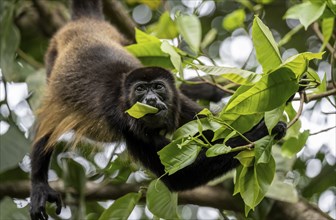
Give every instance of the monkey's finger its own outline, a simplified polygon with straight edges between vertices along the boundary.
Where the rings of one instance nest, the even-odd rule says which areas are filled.
[[[61,212],[62,206],[62,201],[60,195],[58,195],[58,198],[56,200],[56,204],[57,208],[56,209],[56,213],[58,216]]]
[[[48,218],[48,215],[47,214],[44,206],[42,207],[40,207],[39,211],[40,211],[39,215],[40,219],[45,220],[49,219]]]

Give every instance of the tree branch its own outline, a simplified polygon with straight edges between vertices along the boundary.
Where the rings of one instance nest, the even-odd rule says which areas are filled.
[[[244,208],[239,197],[233,197],[231,192],[220,186],[205,186],[179,193],[179,204],[191,204],[216,208],[220,210],[229,210],[241,213],[244,213]],[[302,199],[297,204],[275,201],[274,206],[270,215],[272,220],[279,219],[289,219],[293,220],[312,219],[317,219],[321,220],[332,219],[315,206]],[[115,200],[130,192],[138,192],[141,186],[137,184],[107,185],[95,184],[97,183],[87,182],[86,185],[85,196],[86,200]],[[23,199],[29,197],[31,185],[27,179],[23,181],[9,181],[0,183],[0,198],[7,196],[14,198],[18,198]],[[77,193],[69,189],[65,190],[63,182],[59,181],[54,182],[50,182],[50,186],[59,192],[64,196],[66,191],[75,194]],[[279,218],[272,218],[276,216]]]
[[[313,205],[304,199],[300,198],[300,200],[296,203],[290,203],[278,201],[275,202],[273,207],[270,213],[271,213],[268,217],[269,220],[281,220],[285,219],[296,220],[310,219],[327,220],[331,220],[332,218],[328,215],[327,214],[322,212],[316,205]]]
[[[309,95],[306,96],[305,103],[307,103],[311,101],[320,99],[326,97],[330,96],[331,95],[336,95],[336,88],[332,89],[322,93]],[[296,101],[300,100],[299,98],[295,98],[292,100]]]

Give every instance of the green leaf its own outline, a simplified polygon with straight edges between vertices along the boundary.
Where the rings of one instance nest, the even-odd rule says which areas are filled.
[[[223,112],[225,113],[221,113],[220,118],[233,128],[241,133],[244,133],[248,131],[260,121],[263,116],[263,114],[258,114],[244,115],[233,113],[227,113]],[[222,126],[217,129],[213,129],[214,133],[213,141],[226,138],[232,131],[232,130],[225,126]]]
[[[66,187],[75,189],[82,199],[84,198],[84,193],[86,181],[86,177],[84,169],[82,165],[71,158],[67,158],[63,160],[64,164],[63,169],[65,172],[64,182]]]
[[[199,132],[198,127],[198,122],[196,119],[185,124],[176,130],[173,135],[173,139],[176,140],[180,139],[184,137],[188,137],[193,136]],[[216,123],[218,122],[211,121],[207,118],[201,118],[199,120],[202,125],[202,127],[203,131],[208,130],[216,130],[220,128],[221,126],[221,124]]]
[[[247,215],[250,210],[255,208],[263,199],[274,177],[275,171],[275,163],[274,159],[270,153],[272,145],[272,137],[268,136],[256,142],[254,151],[255,155],[254,166],[250,166],[250,161],[252,160],[252,156],[247,158],[246,162],[243,163],[247,166],[243,166],[243,168],[237,169],[235,189],[234,192],[236,193],[240,192],[245,204],[245,214]]]
[[[280,120],[283,115],[284,110],[285,106],[286,105],[284,105],[269,111],[265,112],[265,123],[267,127],[269,134],[271,134],[272,129],[275,127]]]
[[[254,173],[254,167],[243,167],[241,174],[240,172],[239,181],[239,191],[244,202],[247,206],[253,209],[256,205],[256,203],[259,197],[260,189],[258,186],[258,183],[256,177]]]
[[[210,29],[204,37],[203,41],[202,41],[200,46],[201,46],[202,49],[206,48],[208,46],[214,41],[216,37],[218,32],[217,31],[215,28],[211,28],[213,29]]]
[[[179,219],[179,217],[177,211],[177,205],[178,197],[177,193],[174,193],[169,190],[161,181],[157,180],[153,180],[150,184],[147,191],[147,203],[148,209],[152,212],[154,216],[165,219]]]
[[[275,161],[272,155],[271,155],[268,163],[260,163],[254,166],[255,172],[255,178],[258,184],[259,188],[259,194],[256,200],[255,201],[254,206],[250,206],[253,208],[257,205],[259,204],[266,194],[274,178],[275,172]]]
[[[290,69],[285,68],[281,68],[273,72],[268,75],[264,75],[262,79],[249,89],[235,98],[231,103],[230,101],[225,108],[225,112],[235,113],[242,114],[250,114],[264,112],[272,110],[286,103],[289,98],[298,90],[298,84],[296,78],[294,74]]]
[[[295,155],[304,147],[309,136],[309,130],[305,130],[305,131],[299,134],[298,138],[292,137],[285,141],[285,143],[283,144],[281,149],[282,155],[289,158]]]
[[[262,163],[266,163],[267,164],[272,156],[271,154],[271,150],[273,143],[273,139],[271,136],[267,136],[255,142],[254,153],[255,151],[255,165],[258,165]]]
[[[201,115],[208,116],[212,117],[213,115],[211,111],[209,109],[205,108],[204,109],[196,115],[200,116]]]
[[[7,80],[11,80],[12,74],[14,74],[14,62],[15,54],[20,42],[20,35],[18,30],[13,21],[14,17],[14,12],[16,4],[12,3],[2,3],[4,7],[1,7],[0,20],[0,25],[1,29],[0,40],[1,47],[0,48],[0,65],[2,72],[5,76]]]
[[[224,29],[225,29],[228,31],[232,31],[240,27],[243,27],[246,16],[244,9],[238,9],[230,13],[224,17],[222,25]]]
[[[25,138],[23,133],[14,125],[10,124],[9,130],[4,134],[0,135],[1,142],[0,153],[0,171],[1,173],[18,165],[18,164],[27,153],[31,150],[30,146],[31,146],[30,142]]]
[[[323,51],[325,47],[329,41],[332,35],[334,29],[334,25],[335,17],[329,17],[331,18],[326,18],[322,20],[322,27],[323,39],[323,43],[320,49],[320,51]]]
[[[326,73],[325,73],[321,83],[314,91],[315,94],[323,93],[327,91],[327,78]],[[315,71],[313,72],[317,74]]]
[[[183,73],[182,62],[181,56],[177,53],[173,46],[168,43],[168,41],[163,41],[161,46],[161,50],[166,53],[170,55],[170,58],[171,62],[176,70],[181,73]]]
[[[130,109],[126,110],[126,114],[127,113],[132,117],[136,118],[137,119],[141,118],[148,114],[154,114],[158,112],[158,109],[155,107],[138,102],[136,102]]]
[[[302,25],[304,25],[304,26],[307,31],[308,26],[318,19],[323,13],[324,10],[326,6],[326,3],[313,3],[309,1],[300,4],[289,8],[285,15],[284,14],[284,18],[289,19],[287,18],[295,19],[299,19]]]
[[[176,19],[176,23],[179,30],[179,31],[183,37],[186,42],[194,52],[198,53],[201,41],[202,33],[201,25],[200,21],[198,17],[194,15],[179,15]]]
[[[201,65],[195,65],[196,68],[210,75],[219,76],[220,76],[240,85],[251,85],[257,82],[261,79],[262,75],[261,74],[257,74],[252,72],[240,69],[231,67],[208,66]]]
[[[254,18],[252,29],[252,38],[254,46],[256,51],[256,55],[259,62],[262,66],[263,68],[263,72],[266,73],[273,69],[276,69],[282,62],[278,47],[273,37],[271,32],[267,26],[263,24],[263,22],[257,17]]]
[[[182,139],[173,141],[158,152],[161,162],[164,166],[165,168],[165,172],[167,172],[169,176],[170,175],[187,166],[193,163],[197,157],[201,149],[201,147],[197,145],[190,143],[191,141],[188,142],[183,144],[183,143]],[[178,146],[180,145],[181,147]]]
[[[47,80],[46,81],[46,76],[45,69],[41,69],[40,71],[36,71],[28,76],[26,79],[26,83],[28,84],[29,93],[30,91],[33,95],[28,100],[30,105],[33,110],[37,110],[40,105],[40,103],[44,94],[44,90]]]
[[[114,220],[127,220],[129,216],[133,210],[135,206],[139,201],[141,197],[141,193],[129,193],[124,196],[116,200],[115,201],[108,209],[106,209],[100,217],[99,220],[113,219]]]
[[[127,50],[135,56],[138,57],[169,57],[167,53],[164,53],[161,49],[161,42],[144,42],[146,43],[137,44],[133,44],[126,47]]]
[[[165,11],[160,17],[159,21],[156,23],[148,27],[148,31],[152,33],[151,34],[159,38],[164,39],[172,39],[178,36],[178,32],[176,27],[175,24],[170,17],[169,12]]]
[[[136,28],[135,29],[135,35],[137,44],[152,43],[160,43],[160,41],[157,37],[147,34],[144,32]]]
[[[308,67],[309,61],[313,59],[322,59],[322,54],[323,56],[324,52],[318,53],[305,52],[305,53],[298,54],[288,58],[282,65],[282,67],[290,68],[298,79],[302,74],[306,72]]]
[[[255,152],[251,150],[247,150],[243,151],[236,155],[234,158],[238,159],[240,163],[241,164],[245,167],[249,167],[253,165],[253,163],[255,156]]]
[[[290,203],[294,203],[298,202],[299,198],[298,197],[298,193],[294,185],[288,183],[282,182],[278,180],[274,180],[270,186],[266,194],[266,197],[271,198],[276,200]]]
[[[208,157],[212,157],[217,156],[222,154],[226,154],[231,152],[232,148],[227,146],[224,144],[216,144],[210,148],[206,151],[206,156]]]
[[[0,203],[0,219],[5,220],[9,219],[14,220],[18,220],[29,219],[29,211],[28,206],[27,206],[23,208],[18,208],[16,204],[14,203],[12,198],[6,197],[2,199]]]

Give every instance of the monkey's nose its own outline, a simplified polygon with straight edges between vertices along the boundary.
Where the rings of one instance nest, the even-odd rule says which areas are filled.
[[[156,106],[157,100],[154,98],[149,98],[145,100],[146,104],[154,107]]]

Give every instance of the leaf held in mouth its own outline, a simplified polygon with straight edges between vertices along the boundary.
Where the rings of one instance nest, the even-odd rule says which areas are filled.
[[[143,117],[148,114],[154,114],[158,112],[159,110],[158,108],[145,104],[138,102],[136,102],[132,107],[125,111],[127,113],[132,117],[138,119]]]

